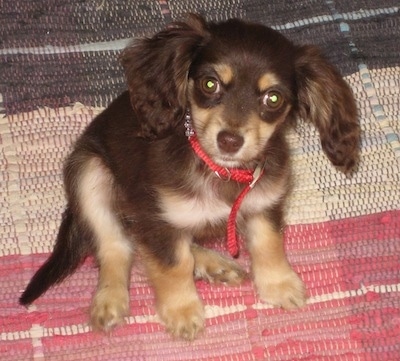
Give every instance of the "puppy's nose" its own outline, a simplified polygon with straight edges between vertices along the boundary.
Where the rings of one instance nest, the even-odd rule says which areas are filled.
[[[228,131],[220,131],[217,137],[218,148],[219,147],[221,151],[228,153],[236,153],[242,146],[244,142],[244,138],[242,136],[232,133]]]

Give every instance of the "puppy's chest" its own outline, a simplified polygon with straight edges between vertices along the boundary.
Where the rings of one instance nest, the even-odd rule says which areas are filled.
[[[209,225],[212,226],[220,224],[227,221],[233,205],[242,188],[235,184],[228,190],[222,187],[216,187],[209,184],[205,184],[200,187],[198,187],[190,194],[171,189],[164,189],[159,192],[160,197],[162,214],[164,219],[178,228],[187,229],[198,229]],[[239,210],[239,214],[245,213],[249,214],[261,212],[275,203],[280,196],[268,191],[267,185],[260,185],[249,192],[244,199]]]

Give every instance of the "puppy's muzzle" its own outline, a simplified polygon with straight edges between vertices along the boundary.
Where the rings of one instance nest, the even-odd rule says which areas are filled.
[[[238,152],[243,145],[244,143],[244,139],[242,136],[229,131],[223,130],[218,133],[217,138],[217,143],[220,151],[224,153],[234,154],[234,153]]]

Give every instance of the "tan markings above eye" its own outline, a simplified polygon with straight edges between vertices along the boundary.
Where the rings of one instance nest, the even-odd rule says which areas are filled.
[[[277,77],[272,73],[265,73],[259,78],[258,83],[258,87],[260,91],[260,92],[264,92],[268,89],[279,84],[279,81]]]
[[[213,67],[219,78],[223,84],[228,85],[233,79],[233,72],[232,67],[226,64],[217,64],[213,66]]]

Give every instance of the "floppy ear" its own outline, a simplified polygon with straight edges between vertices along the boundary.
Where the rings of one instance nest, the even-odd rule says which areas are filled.
[[[137,135],[152,139],[163,137],[181,123],[185,112],[186,102],[187,79],[189,68],[198,49],[207,40],[206,21],[198,15],[190,15],[187,22],[179,22],[171,24],[164,30],[149,38],[136,40],[121,53],[121,62],[125,70],[132,106],[138,115],[141,127]]]
[[[333,65],[329,63],[317,48],[313,46],[303,46],[297,48],[296,59],[296,72],[298,92],[298,108],[301,118],[310,120],[319,130],[322,148],[332,163],[341,170],[346,173],[352,170],[357,163],[360,143],[360,129],[358,121],[356,104],[350,88]]]

